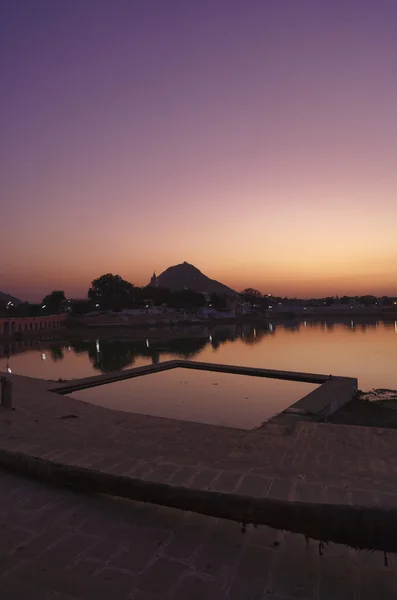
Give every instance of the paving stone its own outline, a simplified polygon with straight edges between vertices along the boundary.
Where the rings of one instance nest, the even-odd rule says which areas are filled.
[[[223,582],[215,580],[206,579],[193,573],[191,573],[182,579],[176,590],[173,600],[218,600],[223,597],[225,585]]]
[[[186,521],[176,533],[168,545],[164,548],[163,553],[171,557],[183,560],[189,560],[192,556],[204,542],[208,536],[213,526],[211,522],[206,521],[200,522],[202,523],[195,522],[191,519],[187,519]]]
[[[178,466],[174,464],[163,464],[158,467],[149,473],[146,478],[147,481],[160,482],[167,482],[169,478],[177,472]]]
[[[164,594],[160,593],[151,592],[146,590],[136,590],[133,596],[132,595],[132,600],[164,600]]]
[[[282,550],[278,554],[277,561],[271,579],[271,587],[267,590],[282,595],[291,596],[298,599],[312,600],[317,587],[319,574],[318,559],[318,551],[314,549],[314,545],[312,541],[306,545],[303,536],[299,536],[286,534]]]
[[[354,489],[351,491],[352,499],[352,504],[362,506],[372,507],[376,505],[376,499],[373,493],[360,490]]]
[[[226,571],[235,567],[238,563],[243,553],[244,535],[241,531],[238,524],[230,522],[220,522],[213,531],[200,548],[194,559],[194,566],[200,572],[212,576],[216,576],[220,575]]]
[[[219,475],[215,481],[211,484],[210,489],[215,491],[230,492],[234,491],[238,483],[241,478],[241,473],[228,472],[224,472]]]
[[[212,469],[203,468],[197,472],[197,473],[193,478],[190,483],[190,488],[204,489],[208,489],[213,481],[215,480],[220,472],[216,470]]]
[[[298,482],[294,490],[294,499],[302,502],[315,503],[317,502],[322,503],[324,499],[323,496],[323,487],[318,484],[302,482]]]
[[[58,592],[53,592],[50,596],[48,600],[84,600],[82,597],[72,596],[71,595]]]
[[[266,494],[270,484],[271,480],[267,477],[263,477],[259,475],[255,475],[247,474],[249,475],[244,475],[236,491],[240,494],[249,496],[260,497],[264,497]]]
[[[106,457],[102,458],[95,462],[93,462],[90,466],[92,469],[100,471],[107,472],[111,473],[113,468],[117,467],[120,463],[121,462],[120,458],[115,456],[116,457]]]
[[[23,564],[15,570],[15,578],[32,586],[39,586],[73,596],[80,597],[86,600],[107,600],[114,597],[118,600],[126,600],[131,595],[135,580],[131,574],[130,579],[127,585],[124,575],[122,573],[120,579],[109,581],[95,577],[88,577],[74,571],[72,567],[68,569],[54,567],[50,564],[37,561],[33,561],[28,564]]]
[[[106,586],[114,584],[115,589],[121,590],[123,595],[127,597],[131,593],[136,582],[136,577],[129,573],[122,572],[109,568],[105,568],[96,573],[95,578],[96,580],[106,584]]]
[[[284,500],[288,500],[291,494],[293,487],[294,482],[290,479],[275,478],[271,482],[269,488],[267,492],[267,497],[273,499]]]
[[[12,554],[0,554],[0,576],[5,574],[6,575],[16,567],[24,562],[24,559],[17,553]]]
[[[183,486],[189,486],[191,481],[198,471],[197,467],[187,466],[178,469],[170,476],[169,481],[172,485]]]
[[[57,500],[62,498],[62,493],[58,492],[60,491],[55,492],[54,488],[49,488],[43,487],[43,490],[38,490],[26,497],[25,501],[23,502],[23,506],[24,510],[28,510],[34,511],[43,508]]]
[[[182,576],[187,573],[187,567],[178,562],[159,557],[140,579],[137,584],[138,588],[149,591],[158,593],[162,593],[165,595],[175,588],[176,588]]]
[[[355,575],[355,569],[352,562],[347,562],[345,558],[336,557],[328,553],[319,559],[320,572],[319,595],[320,600],[350,600],[354,598],[356,586]]]
[[[75,511],[80,504],[79,497],[71,496],[69,493],[60,498],[55,498],[53,502],[47,505],[41,510],[35,511],[31,514],[26,526],[38,533],[51,526],[58,526],[64,522],[74,510]],[[88,514],[86,511],[84,514],[83,520],[87,518]]]
[[[263,600],[298,600],[295,598],[290,597],[292,596],[280,596],[279,594],[275,594],[271,593],[273,594],[266,594],[263,598]],[[356,600],[355,598],[351,600]]]
[[[397,509],[397,494],[383,493],[378,493],[376,494],[377,498],[377,504],[383,507]]]
[[[185,519],[185,514],[182,510],[164,507],[160,507],[156,513],[151,519],[151,522],[154,528],[170,530],[170,532],[176,530]]]
[[[52,593],[51,589],[45,587],[38,584],[33,585],[16,579],[0,578],[0,598],[7,600],[50,600]]]
[[[235,571],[235,575],[228,593],[229,600],[255,600],[262,599],[265,592],[267,580],[275,558],[275,553],[271,550],[258,547],[247,547]]]
[[[101,538],[98,543],[89,548],[86,554],[88,557],[100,561],[105,561],[109,560],[113,557],[121,552],[125,546],[125,541],[118,535],[108,535],[105,539]]]
[[[92,561],[85,559],[79,559],[72,566],[74,572],[82,576],[86,576],[90,577],[95,575],[102,567],[102,563],[99,561]]]
[[[143,571],[156,556],[160,549],[161,542],[157,542],[156,540],[139,537],[134,542],[133,540],[128,548],[124,549],[110,561],[109,566],[118,569],[124,569],[133,573],[139,573]]]
[[[43,561],[48,561],[51,566],[56,567],[64,568],[72,564],[91,547],[95,544],[95,539],[91,537],[74,534],[69,534],[59,540],[44,552],[42,557]]]
[[[324,490],[324,502],[332,504],[349,504],[350,502],[349,491],[345,486],[327,485]]]
[[[352,550],[353,555],[352,559],[358,567],[371,567],[376,569],[383,570],[390,572],[390,568],[395,566],[394,563],[397,555],[377,551],[361,550]]]
[[[280,530],[275,529],[262,525],[256,526],[250,525],[246,527],[245,539],[245,543],[248,545],[258,546],[266,548],[278,548],[282,542],[283,534]]]
[[[373,600],[374,598],[378,598],[382,600],[395,600],[397,596],[397,591],[395,575],[391,570],[386,572],[383,570],[365,567],[360,569],[359,578],[359,584],[360,600]]]
[[[65,529],[55,526],[51,526],[40,534],[32,538],[25,543],[19,544],[17,548],[18,556],[20,558],[27,559],[38,556],[42,554],[57,542],[62,539],[67,532]]]
[[[48,600],[84,600],[82,597],[72,596],[71,595],[58,592],[53,592],[50,596]]]
[[[12,552],[19,546],[25,543],[28,543],[32,537],[32,532],[18,527],[6,527],[2,526],[4,527],[0,527],[0,557],[8,553]]]

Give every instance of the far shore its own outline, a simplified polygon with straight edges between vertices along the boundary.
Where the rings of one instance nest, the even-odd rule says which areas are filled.
[[[290,320],[301,321],[309,319],[316,320],[354,318],[359,324],[361,320],[373,319],[378,320],[397,320],[397,310],[389,311],[354,309],[343,311],[324,310],[320,312],[308,311],[298,313],[276,311],[272,314],[269,310],[264,314],[255,314],[239,315],[235,317],[214,318],[197,321],[181,320],[170,323],[168,316],[161,318],[151,315],[131,318],[126,322],[120,321],[120,317],[107,315],[100,317],[72,317],[62,329],[50,331],[50,330],[25,331],[6,336],[0,336],[0,341],[5,342],[13,340],[35,339],[52,340],[63,338],[91,338],[107,336],[127,337],[134,340],[153,338],[170,339],[183,336],[194,336],[200,337],[200,331],[204,327],[211,327],[224,325],[259,324],[283,322]]]

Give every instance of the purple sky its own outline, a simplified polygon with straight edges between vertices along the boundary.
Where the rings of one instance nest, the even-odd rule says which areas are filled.
[[[0,289],[27,299],[38,299],[53,288],[63,288],[68,295],[84,296],[92,279],[110,270],[139,285],[147,283],[152,273],[185,260],[237,290],[250,285],[266,293],[297,295],[360,293],[397,294],[397,1],[389,0],[0,0],[0,142],[1,244]]]

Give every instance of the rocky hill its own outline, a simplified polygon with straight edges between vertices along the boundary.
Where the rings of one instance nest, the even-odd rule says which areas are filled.
[[[21,300],[6,293],[0,291],[0,306],[3,305],[7,305],[9,301],[10,302],[11,302],[15,305],[21,304],[22,302]]]
[[[227,286],[215,280],[209,278],[205,275],[196,267],[186,262],[169,267],[157,277],[157,286],[169,288],[174,291],[186,288],[199,292],[207,294],[215,293],[233,295],[237,293]]]

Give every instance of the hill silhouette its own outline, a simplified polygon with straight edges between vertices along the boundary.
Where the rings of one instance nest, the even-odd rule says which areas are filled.
[[[158,287],[163,287],[168,288],[174,291],[180,290],[186,288],[198,292],[209,294],[213,293],[233,295],[237,293],[227,286],[215,280],[209,278],[193,265],[185,262],[184,263],[172,266],[168,268],[157,277],[157,283]]]
[[[9,303],[7,302],[11,302],[15,305],[21,304],[22,302],[21,300],[6,293],[0,291],[0,305],[5,305]]]

